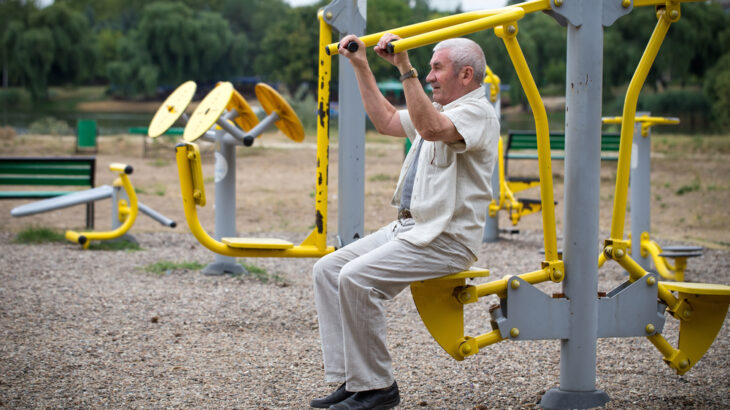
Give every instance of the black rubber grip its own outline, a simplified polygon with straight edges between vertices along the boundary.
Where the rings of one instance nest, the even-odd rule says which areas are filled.
[[[386,49],[387,53],[392,54],[394,54],[394,47],[392,43],[393,42],[389,42],[386,47]]]
[[[133,167],[131,165],[127,165],[124,169],[125,174],[129,175],[133,173]]]
[[[248,147],[253,145],[254,141],[254,137],[252,136],[245,136],[243,139],[243,145]]]
[[[78,239],[78,243],[82,245],[84,245],[87,241],[87,237],[83,235],[80,235]]]
[[[359,48],[359,44],[354,41],[350,41],[345,48],[349,51],[353,53],[357,51]],[[339,50],[340,47],[341,45],[339,42],[337,46]]]

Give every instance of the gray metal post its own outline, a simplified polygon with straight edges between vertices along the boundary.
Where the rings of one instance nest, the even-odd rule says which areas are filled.
[[[339,56],[339,83],[338,159],[338,233],[337,238],[338,246],[344,246],[364,236],[365,132],[365,112],[361,99],[354,71],[345,57]],[[366,18],[366,0],[333,0],[324,10],[326,21],[336,29],[343,36],[347,34],[364,35]]]
[[[641,252],[641,234],[645,232],[650,233],[650,205],[651,201],[650,182],[650,153],[651,149],[650,134],[650,127],[647,136],[643,137],[641,133],[641,123],[636,122],[634,130],[631,162],[630,183],[630,210],[631,242],[632,258],[646,270],[651,269],[652,263],[650,256],[642,257]],[[640,112],[635,116],[650,115],[646,112]]]
[[[563,290],[570,303],[570,337],[561,341],[560,387],[551,389],[544,394],[540,403],[544,408],[588,408],[601,406],[610,400],[605,392],[596,389],[596,347],[598,323],[598,300],[596,296],[598,283],[598,270],[596,262],[598,238],[602,78],[603,46],[603,16],[601,4],[594,1],[571,0],[562,2],[560,6],[552,4],[553,11],[562,16],[567,24],[566,89],[566,111],[565,128],[566,140],[564,205],[565,209],[564,259],[566,276],[563,285]]]
[[[498,214],[491,218],[488,211],[487,212],[485,226],[483,237],[483,242],[495,242],[499,241],[499,214]],[[493,170],[491,181],[492,191],[492,198],[499,198],[501,189],[499,175],[499,158]],[[492,103],[501,125],[501,93],[497,93],[497,102]],[[490,102],[489,96],[491,84],[486,84],[484,87],[486,96]]]
[[[215,231],[214,238],[219,241],[223,237],[236,237],[236,189],[235,185],[236,177],[236,162],[235,151],[236,145],[225,141],[225,132],[218,132],[216,136],[217,140],[217,149],[215,153]],[[236,259],[225,255],[215,254],[215,261],[203,268],[201,272],[206,275],[237,274],[243,274],[245,270],[242,265],[236,263]]]

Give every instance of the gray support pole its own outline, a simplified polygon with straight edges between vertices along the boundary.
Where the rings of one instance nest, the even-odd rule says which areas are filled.
[[[630,184],[630,206],[631,242],[632,258],[646,270],[650,270],[652,265],[651,257],[641,257],[641,234],[645,232],[650,233],[650,205],[651,201],[650,174],[650,156],[651,148],[650,135],[651,129],[649,128],[647,136],[641,136],[641,123],[635,122],[631,161]],[[650,115],[646,112],[637,112],[636,116]]]
[[[365,132],[365,113],[354,71],[345,57],[339,55],[339,78],[338,161],[338,211],[337,223],[338,233],[337,238],[338,246],[344,246],[364,236]],[[366,0],[333,0],[324,10],[326,19],[341,35],[352,34],[359,36],[365,35],[366,7]]]
[[[236,169],[235,149],[237,145],[225,141],[226,132],[218,132],[217,137],[217,150],[215,154],[215,231],[214,238],[219,241],[223,237],[236,237],[236,195],[235,191]],[[201,272],[206,275],[241,274],[245,271],[242,265],[237,264],[234,257],[216,254],[215,261],[203,268]]]
[[[499,212],[493,218],[489,214],[488,209],[485,223],[485,227],[483,237],[483,242],[499,242]],[[493,171],[491,179],[492,193],[492,197],[496,199],[499,198],[501,189],[499,175],[499,163],[497,162]]]
[[[565,190],[564,196],[565,212],[564,258],[566,275],[563,285],[564,293],[570,301],[570,338],[561,340],[560,387],[551,389],[543,396],[540,404],[546,408],[588,408],[601,406],[610,400],[606,393],[596,389],[596,346],[598,323],[598,302],[597,298],[598,272],[597,264],[598,242],[602,75],[603,45],[602,8],[590,6],[585,2],[565,2],[562,6],[571,10],[567,23],[566,106],[565,131],[566,135]],[[562,8],[553,6],[553,10]]]
[[[499,242],[499,213],[493,217],[490,217],[488,210],[487,212],[485,226],[483,237],[483,242]],[[492,198],[499,198],[501,189],[499,175],[499,158],[493,170],[491,181],[492,193]],[[501,93],[497,93],[497,101],[492,104],[494,108],[501,126]],[[486,84],[484,87],[487,98],[490,103],[489,96],[491,84]]]

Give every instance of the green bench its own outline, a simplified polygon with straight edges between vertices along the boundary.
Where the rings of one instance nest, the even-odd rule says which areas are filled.
[[[148,133],[148,127],[132,127],[128,129],[130,134],[138,135],[142,135],[143,139],[143,157],[146,158],[152,149],[149,142]],[[176,127],[172,127],[167,130],[163,135],[172,136],[182,136],[184,133],[184,128]]]
[[[535,130],[508,130],[508,136],[503,153],[505,174],[507,173],[508,159],[523,160],[530,159],[537,160],[537,139]],[[614,161],[618,161],[618,154],[620,143],[620,133],[603,133],[601,139],[601,160]],[[564,160],[565,140],[565,136],[564,132],[550,132],[550,139],[551,159]]]
[[[0,186],[49,187],[66,187],[73,186],[93,188],[95,184],[95,157],[0,157]],[[0,193],[0,199],[42,199],[55,197],[74,192],[73,190],[37,190],[33,189],[19,190],[8,190],[2,189]],[[86,225],[88,229],[93,229],[94,221],[94,205],[93,201],[86,204]]]

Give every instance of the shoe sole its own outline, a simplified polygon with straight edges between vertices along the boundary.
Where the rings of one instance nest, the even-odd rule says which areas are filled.
[[[400,397],[397,397],[396,399],[390,402],[385,403],[381,404],[380,405],[373,408],[373,410],[387,410],[395,407],[399,405],[400,403]]]

